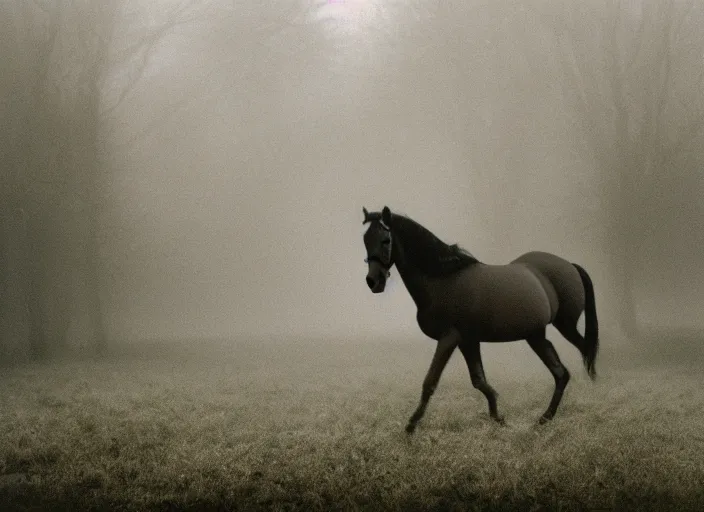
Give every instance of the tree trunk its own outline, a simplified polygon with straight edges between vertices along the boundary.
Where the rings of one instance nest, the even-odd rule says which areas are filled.
[[[100,106],[100,90],[97,83],[93,83],[92,87],[88,88],[89,94],[85,99],[86,105],[87,122],[92,123],[92,130],[86,134],[85,147],[85,161],[87,176],[86,182],[87,220],[87,230],[85,243],[86,253],[86,286],[90,320],[93,331],[93,345],[96,353],[100,354],[105,352],[108,343],[104,317],[101,289],[101,266],[100,249],[101,233],[100,224],[102,199],[101,194],[101,156],[99,150]],[[99,56],[96,60],[94,72],[91,76],[98,73],[105,57]]]
[[[612,290],[615,319],[619,327],[630,341],[637,341],[641,334],[637,319],[637,306],[634,285],[634,270],[638,267],[640,255],[638,210],[640,202],[638,198],[639,191],[637,187],[634,173],[639,164],[618,158],[622,153],[618,150],[610,161],[602,160],[602,166],[608,178],[603,181],[603,191],[607,206],[607,216],[606,223],[608,231],[606,239],[608,244],[610,274],[614,288]]]
[[[93,330],[95,352],[99,353],[104,353],[107,348],[107,335],[104,322],[101,293],[100,278],[100,262],[98,228],[98,220],[97,211],[93,210],[90,214],[90,229],[87,242],[87,259],[86,257],[87,271],[86,288],[88,297],[89,313]]]
[[[44,327],[45,321],[45,304],[42,284],[43,280],[42,265],[40,259],[41,249],[38,245],[36,236],[31,228],[31,221],[24,210],[20,210],[20,231],[19,242],[22,247],[22,253],[24,254],[22,271],[24,287],[23,291],[28,331],[28,340],[30,357],[35,360],[45,358],[48,351],[46,335]]]
[[[614,198],[617,206],[619,227],[618,232],[618,237],[615,241],[618,253],[618,289],[620,296],[619,312],[620,326],[631,341],[638,341],[642,334],[637,317],[637,305],[635,285],[635,271],[640,268],[640,262],[642,254],[643,224],[647,222],[642,205],[642,196],[643,180],[649,179],[641,173],[643,160],[634,155],[619,174],[619,195]]]
[[[619,260],[619,268],[615,269],[618,275],[617,282],[617,288],[620,300],[618,304],[618,313],[619,325],[630,341],[636,341],[642,336],[637,317],[637,305],[634,290],[634,280],[633,275],[639,252],[637,248],[624,241]]]

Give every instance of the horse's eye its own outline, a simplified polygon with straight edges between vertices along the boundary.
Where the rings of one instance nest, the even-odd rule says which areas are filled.
[[[390,240],[388,239],[386,239],[381,242],[382,245],[388,245],[390,242]]]

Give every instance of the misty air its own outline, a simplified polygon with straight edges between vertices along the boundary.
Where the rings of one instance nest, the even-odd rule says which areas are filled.
[[[8,0],[0,4],[0,467],[0,510],[701,510],[704,505],[704,291],[704,3],[692,0],[498,1],[296,0],[247,3],[221,0]]]

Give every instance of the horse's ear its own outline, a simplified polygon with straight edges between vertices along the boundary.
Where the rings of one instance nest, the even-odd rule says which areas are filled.
[[[381,219],[383,223],[387,226],[390,226],[391,222],[391,212],[388,206],[384,206],[383,211],[382,209]]]
[[[368,221],[369,223],[369,213],[365,207],[363,207],[363,211],[364,217],[363,224],[366,224]]]

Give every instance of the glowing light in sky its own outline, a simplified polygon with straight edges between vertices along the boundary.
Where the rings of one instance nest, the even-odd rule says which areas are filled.
[[[356,31],[373,23],[379,14],[379,7],[374,0],[327,0],[325,14],[331,16],[340,21],[345,23],[346,28],[352,31]]]

